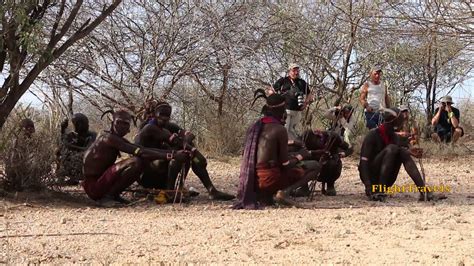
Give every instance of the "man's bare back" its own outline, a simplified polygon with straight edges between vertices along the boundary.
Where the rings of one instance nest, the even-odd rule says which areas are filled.
[[[278,165],[280,165],[288,160],[288,137],[286,129],[283,125],[274,123],[264,124],[261,134],[258,141],[257,159],[257,163],[267,163],[271,161]]]

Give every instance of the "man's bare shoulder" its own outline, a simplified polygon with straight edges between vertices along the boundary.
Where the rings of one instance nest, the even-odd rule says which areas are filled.
[[[146,125],[140,130],[139,134],[145,134],[154,133],[161,130],[160,129],[157,125],[152,124],[148,124]]]
[[[363,90],[361,91],[365,91],[368,90],[369,84],[367,80],[366,83],[365,81],[361,88]]]
[[[272,129],[272,131],[276,132],[285,131],[286,131],[286,129],[282,124],[276,123],[271,123],[263,125],[267,128]]]
[[[368,141],[372,141],[378,138],[379,136],[377,128],[376,128],[369,130],[369,131],[364,138],[364,142]]]
[[[105,132],[102,132],[97,140],[99,142],[110,144],[115,142],[124,140],[125,139],[108,131],[103,131]]]
[[[280,137],[283,133],[287,134],[286,128],[283,125],[274,123],[269,123],[271,124],[264,124],[263,127],[262,132],[262,136],[266,136],[268,138],[276,138]]]

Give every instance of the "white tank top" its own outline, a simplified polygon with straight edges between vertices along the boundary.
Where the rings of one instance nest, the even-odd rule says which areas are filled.
[[[370,81],[368,81],[368,89],[367,100],[368,104],[374,111],[378,110],[382,107],[386,107],[385,100],[385,89],[382,83],[376,85],[374,84]]]

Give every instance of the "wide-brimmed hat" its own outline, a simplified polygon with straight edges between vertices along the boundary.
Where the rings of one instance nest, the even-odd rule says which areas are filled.
[[[442,103],[451,103],[452,105],[453,101],[451,96],[444,96],[441,100]]]

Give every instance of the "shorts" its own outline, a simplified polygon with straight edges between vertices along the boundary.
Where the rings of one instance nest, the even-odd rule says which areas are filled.
[[[383,122],[383,118],[379,112],[365,112],[366,123],[366,127],[369,129],[372,129],[377,127]]]
[[[436,132],[440,138],[442,142],[450,143],[452,136],[452,131],[453,133],[455,129],[454,128],[450,129],[440,128],[438,128],[434,130],[436,131]],[[461,137],[464,136],[464,131],[462,127],[458,127],[461,131]]]

